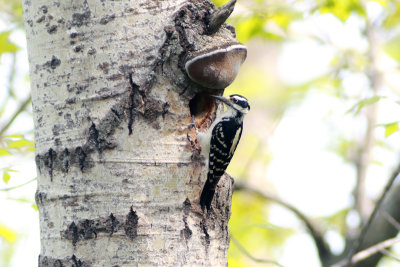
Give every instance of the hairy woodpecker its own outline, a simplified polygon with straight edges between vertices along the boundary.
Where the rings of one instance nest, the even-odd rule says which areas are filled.
[[[207,210],[210,209],[216,186],[220,179],[220,178],[224,173],[232,158],[241,137],[242,132],[244,115],[250,110],[250,106],[246,98],[240,95],[235,94],[228,97],[214,96],[210,96],[224,103],[227,108],[225,112],[217,116],[205,134],[196,130],[197,138],[201,146],[202,152],[209,160],[208,164],[209,168],[206,181],[200,199],[200,204],[203,211],[206,206]]]

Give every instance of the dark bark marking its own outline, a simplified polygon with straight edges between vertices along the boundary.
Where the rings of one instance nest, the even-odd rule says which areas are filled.
[[[133,83],[132,72],[129,75],[129,80],[131,91],[129,97],[128,108],[129,118],[128,125],[129,135],[133,134],[132,133],[132,127],[135,117],[136,112],[144,117],[155,129],[159,129],[159,126],[156,120],[160,116],[164,117],[168,113],[169,105],[167,102],[164,103],[158,100],[152,98],[148,96],[148,92],[153,85],[154,81],[154,76],[147,81],[144,86],[140,86],[134,82]]]
[[[107,62],[103,62],[103,63],[98,65],[98,69],[99,67],[103,72],[104,74],[108,74],[110,66],[111,65]]]
[[[90,263],[83,261],[79,259],[74,255],[73,256],[60,259],[39,255],[38,264],[39,267],[90,267],[91,265]]]
[[[78,45],[74,47],[74,52],[78,53],[79,52],[83,51],[84,47],[84,45]]]
[[[94,238],[97,238],[97,232],[95,227],[93,226],[94,222],[93,220],[89,220],[87,219],[82,222],[81,222],[79,226],[78,225],[80,239],[92,239],[94,235]]]
[[[51,25],[51,26],[47,28],[47,31],[49,34],[53,34],[57,32],[57,30],[58,26],[56,25]]]
[[[104,25],[115,19],[116,15],[115,17],[115,14],[111,14],[113,15],[107,15],[101,18],[100,23],[100,24]]]
[[[39,172],[41,175],[41,166],[40,162],[41,164],[41,159],[40,155],[36,155],[35,158],[35,162]]]
[[[112,74],[114,75],[107,76],[106,79],[112,81],[120,80],[123,79],[124,76],[121,74]]]
[[[118,111],[112,108],[111,109],[112,113],[119,119],[121,119],[121,115],[123,114],[119,114]]]
[[[96,49],[94,48],[90,48],[87,53],[89,55],[94,55],[96,53]]]
[[[62,237],[72,242],[73,246],[76,246],[77,242],[81,240],[96,239],[99,233],[105,233],[110,235],[108,236],[112,236],[112,234],[119,231],[123,226],[120,222],[122,219],[122,215],[119,221],[111,212],[110,216],[97,218],[98,219],[84,219],[77,222],[78,223],[72,222],[68,227],[68,228],[61,233]]]
[[[135,83],[133,82],[132,75],[134,74],[130,73],[129,76],[129,82],[131,87],[131,91],[129,97],[129,109],[128,107],[129,115],[128,127],[129,135],[133,134],[132,133],[132,126],[134,122],[134,110],[135,106],[134,101],[135,103],[135,97],[136,91],[139,91],[139,86]]]
[[[43,202],[43,198],[46,198],[46,193],[39,192],[38,189],[35,193],[35,200],[36,204],[42,204]]]
[[[47,63],[43,64],[43,67],[52,68],[50,69],[55,69],[61,64],[61,60],[56,57],[53,55],[51,60],[46,62]]]
[[[92,265],[87,262],[83,261],[79,259],[74,255],[71,256],[73,257],[68,257],[61,259],[54,258],[46,256],[39,255],[38,266],[41,267],[89,267]]]
[[[42,14],[47,14],[48,10],[48,7],[44,5],[40,7],[40,10],[44,13]]]
[[[82,171],[80,172],[83,172],[85,167],[85,161],[87,156],[85,152],[82,148],[83,147],[77,147],[75,150],[75,155],[77,156],[80,170]]]
[[[83,146],[79,146],[74,149],[68,148],[58,151],[51,150],[43,155],[36,155],[35,160],[40,173],[43,165],[49,169],[50,175],[52,178],[54,169],[58,169],[65,173],[69,172],[70,167],[76,164],[82,172],[87,168],[92,167],[92,165],[88,161],[89,155],[95,151],[97,151],[100,155],[104,150],[116,148],[116,144],[109,140],[111,135],[114,133],[125,117],[124,111],[125,107],[119,103],[113,107],[99,123],[97,126],[93,121],[88,130],[88,137],[87,141]],[[58,133],[58,127],[53,128],[53,134]]]
[[[92,13],[88,10],[83,13],[74,13],[72,16],[72,20],[71,25],[74,26],[80,27],[84,25],[88,25],[91,14]]]
[[[92,124],[89,129],[89,136],[88,145],[90,146],[94,146],[98,152],[99,151],[101,153],[100,147],[99,134],[98,129],[97,131],[96,126],[92,121]]]
[[[186,221],[185,223],[185,227],[182,231],[181,229],[181,232],[183,235],[185,239],[185,240],[189,240],[190,239],[192,235],[192,231],[189,227]]]
[[[80,85],[74,84],[76,85],[72,86],[69,84],[67,84],[67,91],[70,92],[76,92],[74,93],[79,94],[86,90],[89,86],[87,85]]]
[[[44,156],[44,163],[47,168],[48,168],[49,172],[49,174],[51,182],[53,181],[53,168],[54,162],[56,155],[55,151],[51,148],[50,148],[46,154]]]
[[[210,245],[210,236],[208,232],[207,222],[205,218],[200,222],[200,225],[201,229],[205,236],[204,235],[205,239],[205,244],[206,254],[208,251],[208,249]]]
[[[79,238],[78,232],[78,228],[74,221],[68,227],[68,229],[64,231],[63,235],[62,236],[67,239],[72,241],[72,245],[75,247],[77,242],[78,242]]]
[[[131,205],[130,211],[126,217],[125,226],[124,225],[125,234],[132,240],[136,238],[137,236],[137,231],[138,221],[139,217],[137,215],[135,211],[133,211],[133,207]]]
[[[120,223],[115,217],[112,212],[109,217],[109,222],[111,222],[110,226],[109,224],[110,232],[110,236],[112,236],[112,234],[119,228],[117,228]]]
[[[64,173],[68,173],[69,169],[70,161],[70,153],[68,149],[66,148],[65,148],[61,155],[61,160],[62,164],[61,169]]]
[[[192,235],[192,230],[190,229],[188,224],[187,221],[187,217],[188,217],[190,212],[191,206],[190,200],[187,197],[183,204],[183,212],[184,210],[183,221],[185,226],[183,230],[181,230],[181,234],[187,242],[191,237]]]
[[[45,19],[45,15],[43,15],[35,21],[38,23],[40,23],[44,21]]]

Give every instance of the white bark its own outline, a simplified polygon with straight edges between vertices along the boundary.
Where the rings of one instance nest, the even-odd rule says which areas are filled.
[[[23,5],[28,43],[35,128],[36,158],[38,169],[38,189],[36,198],[40,213],[41,245],[40,266],[126,266],[149,265],[169,266],[188,265],[226,266],[229,241],[228,225],[233,180],[226,176],[220,183],[213,210],[206,215],[201,212],[198,202],[207,169],[196,156],[198,152],[188,138],[190,118],[189,103],[198,88],[190,82],[182,71],[182,54],[191,44],[201,48],[201,43],[232,37],[228,27],[221,29],[219,38],[203,36],[200,19],[211,6],[207,1],[141,0],[122,1],[76,0],[24,0]],[[129,82],[129,73],[132,73],[132,87]]]

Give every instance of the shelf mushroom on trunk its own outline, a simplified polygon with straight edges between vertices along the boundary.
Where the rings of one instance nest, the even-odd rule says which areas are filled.
[[[214,89],[224,89],[232,83],[236,77],[242,64],[246,58],[247,50],[245,46],[239,43],[235,43],[224,47],[218,47],[208,51],[201,51],[191,56],[189,60],[186,61],[185,66],[186,71],[191,80],[207,88]]]

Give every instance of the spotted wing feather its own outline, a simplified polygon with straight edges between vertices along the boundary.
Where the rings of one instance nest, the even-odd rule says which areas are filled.
[[[242,123],[237,123],[236,121],[228,120],[223,120],[214,127],[211,137],[209,160],[209,169],[206,182],[203,189],[200,200],[201,208],[207,207],[208,211],[210,209],[216,186],[229,164],[232,158],[240,139],[242,131]]]

